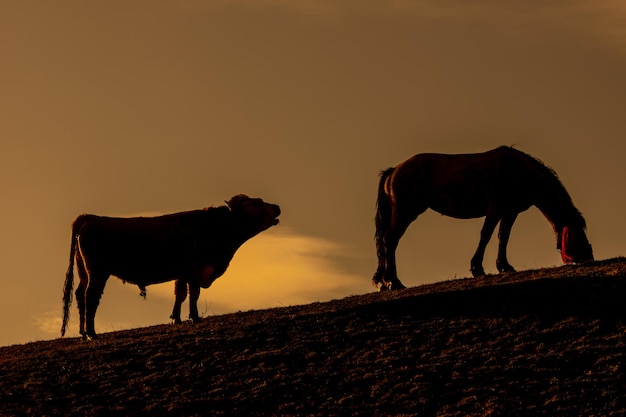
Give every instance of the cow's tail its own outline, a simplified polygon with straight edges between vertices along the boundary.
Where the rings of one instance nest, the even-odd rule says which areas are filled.
[[[386,251],[384,242],[385,236],[391,225],[391,207],[388,196],[385,191],[385,184],[390,175],[392,174],[395,168],[389,168],[386,170],[381,172],[378,190],[377,203],[377,207],[375,219],[376,232],[375,237],[378,258],[379,260],[379,268],[373,280],[374,285],[380,284],[382,278],[381,276],[383,271],[381,268],[385,255]]]
[[[82,217],[78,217],[74,222],[72,227],[72,231],[70,251],[69,266],[66,275],[63,292],[63,315],[61,332],[61,336],[65,335],[66,330],[69,319],[70,307],[72,301],[73,281],[75,253],[78,243],[78,230],[82,222]]]

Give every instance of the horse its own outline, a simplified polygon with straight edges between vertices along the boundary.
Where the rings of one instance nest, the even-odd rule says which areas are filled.
[[[496,266],[500,273],[516,271],[507,260],[507,247],[512,227],[518,215],[533,206],[537,207],[553,227],[563,263],[580,263],[593,260],[593,251],[585,233],[586,223],[581,213],[574,205],[570,196],[555,172],[538,159],[511,147],[503,146],[483,153],[467,154],[441,154],[429,153],[417,154],[396,166],[381,172],[378,190],[375,237],[378,260],[378,267],[372,281],[380,291],[405,288],[397,276],[395,253],[400,239],[413,221],[429,208],[443,215],[461,219],[485,217],[478,246],[471,260],[471,273],[475,277],[484,275],[483,260],[486,247],[498,223],[500,223],[498,252]]]

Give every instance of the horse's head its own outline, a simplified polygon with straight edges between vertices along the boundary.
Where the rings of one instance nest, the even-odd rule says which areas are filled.
[[[576,263],[580,263],[594,260],[592,248],[582,227],[570,226],[564,226],[559,233],[557,245],[557,249],[560,251],[563,263],[567,264]]]

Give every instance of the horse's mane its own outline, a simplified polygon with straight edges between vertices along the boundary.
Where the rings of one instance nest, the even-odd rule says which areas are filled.
[[[558,202],[558,209],[566,216],[561,223],[570,223],[586,229],[586,222],[580,211],[574,205],[570,195],[557,174],[555,170],[547,165],[541,160],[524,152],[514,148],[508,148],[519,154],[542,175],[542,180],[548,184],[547,188],[556,194],[549,197],[556,197],[554,200]],[[553,218],[550,221],[558,220]],[[552,214],[551,217],[557,217]]]

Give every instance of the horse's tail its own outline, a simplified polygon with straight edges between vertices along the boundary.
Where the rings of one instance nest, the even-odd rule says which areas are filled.
[[[78,230],[82,224],[82,216],[79,216],[74,222],[72,226],[72,233],[71,240],[69,264],[64,285],[63,296],[63,315],[61,332],[61,336],[64,336],[69,319],[70,307],[72,300],[73,280],[75,253],[78,242]]]
[[[391,224],[391,207],[388,196],[385,191],[385,184],[388,178],[393,172],[395,168],[389,168],[386,170],[381,172],[378,190],[377,205],[377,210],[375,219],[376,233],[375,235],[377,252],[380,261],[385,253],[384,238]]]

